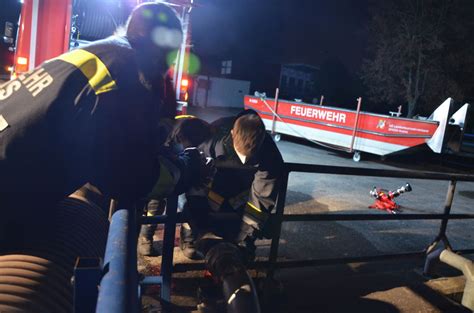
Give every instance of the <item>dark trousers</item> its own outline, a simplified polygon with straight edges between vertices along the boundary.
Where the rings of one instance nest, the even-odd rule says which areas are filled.
[[[224,238],[224,240],[235,243],[240,243],[253,234],[254,230],[253,228],[242,220],[243,212],[243,208],[236,210],[224,208],[216,212],[211,209],[207,198],[202,197],[188,196],[183,212],[186,219],[190,225],[194,237],[197,238],[209,232]]]
[[[157,200],[150,200],[147,204],[147,216],[155,216],[159,215],[163,213],[162,210],[163,205],[162,205],[161,201]],[[153,225],[147,224],[141,226],[140,235],[140,236],[145,238],[151,241],[153,240],[153,236],[157,228],[156,224]]]

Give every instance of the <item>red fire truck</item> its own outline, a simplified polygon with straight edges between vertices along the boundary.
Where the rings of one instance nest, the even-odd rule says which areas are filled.
[[[15,41],[17,30],[17,24],[21,6],[20,0],[2,0],[1,4],[0,19],[0,81],[9,79],[13,69],[14,49]]]
[[[131,11],[136,5],[147,1],[141,0],[23,0],[18,31],[13,75],[31,70],[46,60],[53,58],[63,53],[92,41],[104,38],[113,34],[117,27],[124,24]],[[177,63],[172,71],[173,79],[175,83],[176,97],[180,106],[177,110],[186,113],[189,82],[185,65],[185,55],[189,54],[190,40],[189,17],[194,4],[194,0],[174,0],[167,3],[175,8],[181,16],[183,23],[184,40],[178,52]]]

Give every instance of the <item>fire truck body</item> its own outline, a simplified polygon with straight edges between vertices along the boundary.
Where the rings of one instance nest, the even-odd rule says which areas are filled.
[[[54,0],[28,0],[23,3],[21,13],[20,24],[17,42],[15,61],[15,72],[19,73],[29,71],[33,69],[44,61],[55,57],[69,50],[69,44],[71,24],[72,4],[72,0],[64,0],[60,1]]]
[[[2,0],[2,11],[0,15],[0,81],[10,79],[11,73],[13,69],[15,40],[17,32],[17,24],[19,15],[21,8],[21,3],[17,0]]]

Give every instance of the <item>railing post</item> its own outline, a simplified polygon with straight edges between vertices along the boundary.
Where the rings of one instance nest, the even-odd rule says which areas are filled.
[[[131,208],[127,209],[120,209],[114,212],[110,224],[104,261],[104,275],[101,281],[97,303],[96,312],[101,313],[103,312],[130,313],[138,312],[139,308],[138,297],[138,284],[137,261],[137,234],[136,213],[134,209]]]
[[[137,252],[138,236],[139,226],[137,216],[137,210],[134,208],[129,209],[130,214],[128,226],[129,227],[128,236],[128,269],[128,280],[130,284],[130,287],[128,291],[129,303],[129,312],[139,312],[140,308],[139,297],[139,283],[138,272],[137,263],[138,265]]]
[[[275,219],[275,223],[274,227],[275,231],[274,235],[271,240],[271,245],[269,259],[270,266],[267,272],[267,278],[272,278],[274,274],[276,267],[276,263],[278,255],[279,244],[281,233],[282,223],[286,198],[287,187],[288,185],[289,172],[285,165],[284,170],[276,205]]]
[[[74,269],[74,275],[72,280],[73,286],[73,299],[74,306],[73,313],[89,313],[94,311],[97,305],[98,287],[102,273],[102,262],[100,258],[84,258],[80,257],[76,259],[76,263]]]
[[[171,282],[173,267],[173,258],[175,237],[177,217],[177,205],[178,199],[177,195],[172,195],[168,197],[166,207],[166,216],[167,216],[164,228],[163,245],[162,263],[161,272],[162,279],[161,294],[161,299],[167,302],[171,302]]]
[[[436,240],[438,241],[443,239],[447,240],[446,232],[447,226],[449,219],[449,215],[451,211],[452,204],[454,196],[456,184],[457,181],[455,179],[451,179],[449,184],[445,202],[444,213],[445,217],[442,220],[439,233]]]
[[[433,271],[435,265],[439,263],[439,256],[441,252],[445,249],[451,250],[452,249],[448,239],[446,235],[447,226],[449,219],[457,181],[455,179],[451,179],[448,188],[445,202],[443,218],[441,222],[439,233],[433,242],[426,250],[426,255],[423,274],[427,275],[431,275]]]

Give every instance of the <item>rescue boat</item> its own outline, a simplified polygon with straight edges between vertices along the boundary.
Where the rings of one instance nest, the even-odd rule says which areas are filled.
[[[436,153],[441,153],[448,123],[448,114],[453,101],[450,97],[438,107],[429,118],[423,120],[399,117],[399,112],[391,112],[394,116],[378,114],[361,111],[361,98],[358,99],[357,110],[350,110],[332,107],[278,99],[269,99],[260,96],[245,96],[244,101],[245,108],[255,110],[262,119],[267,130],[273,134],[276,141],[280,140],[281,134],[303,138],[311,141],[354,154],[353,158],[357,163],[360,159],[360,153],[364,152],[384,156],[410,148],[426,144]],[[469,104],[467,103],[452,116],[450,125],[456,125],[462,128]]]

